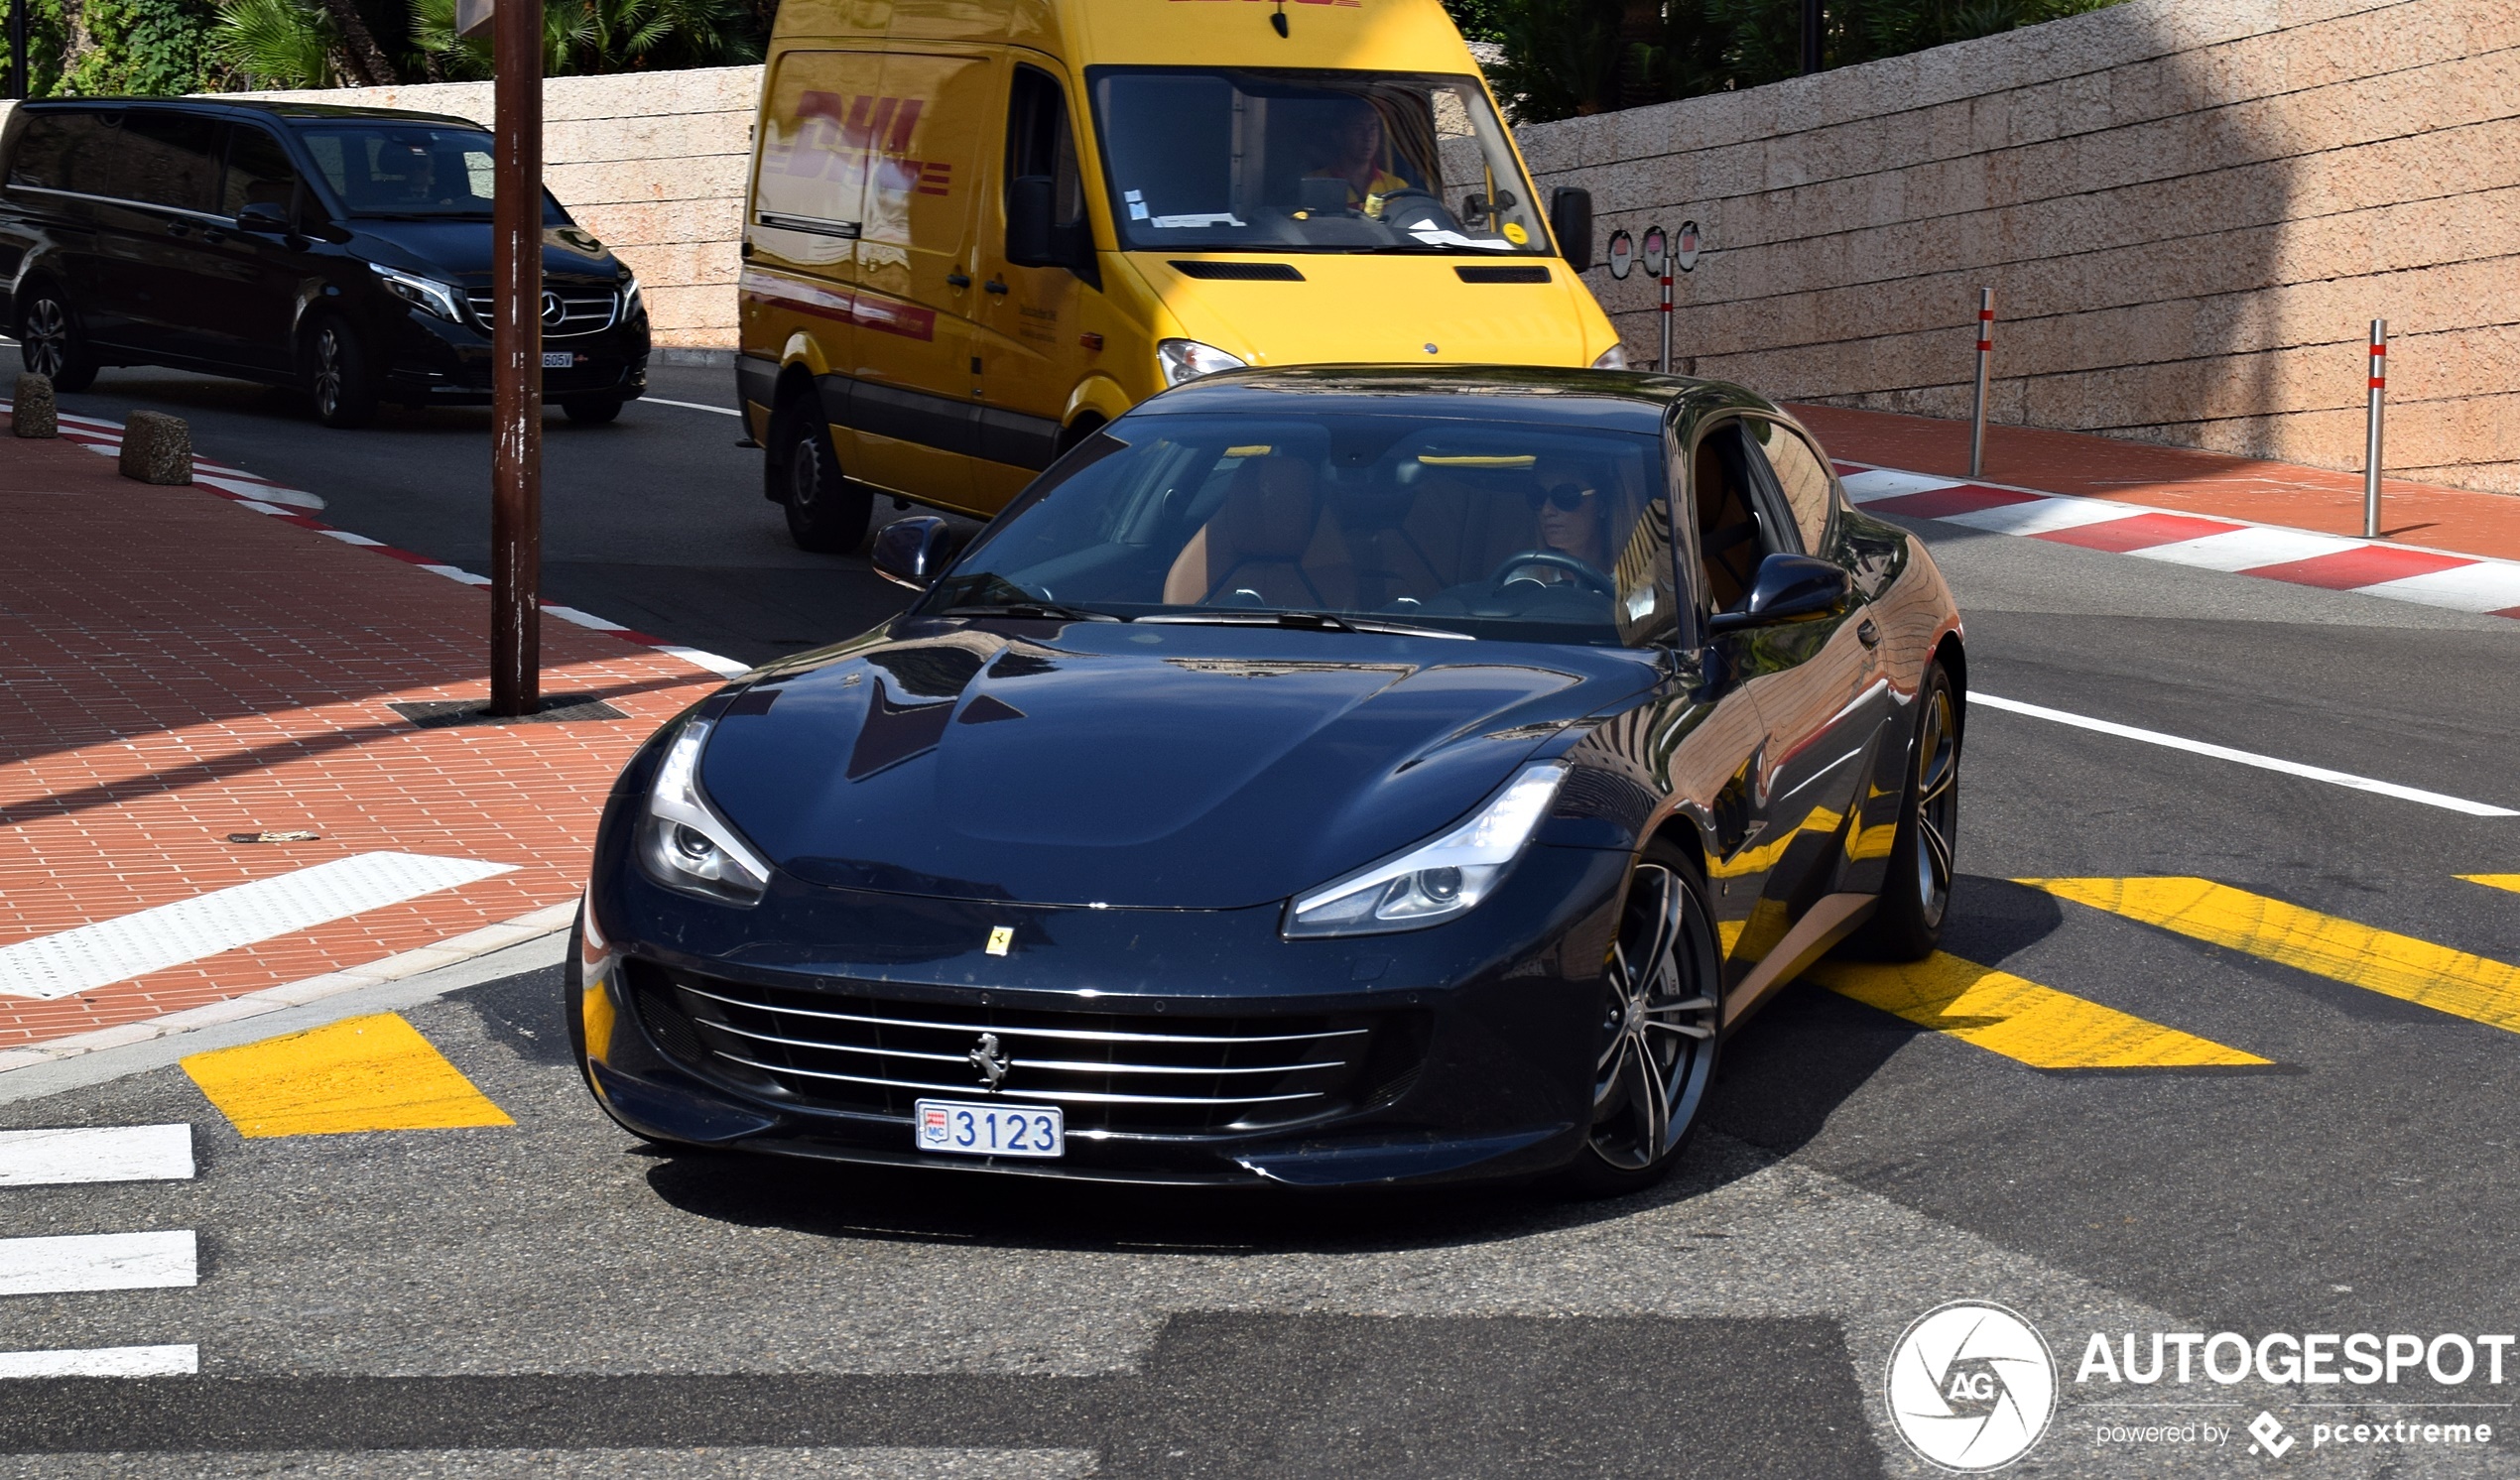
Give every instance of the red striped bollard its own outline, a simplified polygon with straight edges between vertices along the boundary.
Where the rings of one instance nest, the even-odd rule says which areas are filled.
[[[1986,420],[1986,405],[1990,366],[1994,296],[1992,288],[1982,288],[1978,315],[1978,335],[1976,343],[1976,369],[1969,467],[1969,477],[1981,477]]]
[[[2371,320],[2368,354],[2368,385],[2364,536],[2368,539],[2379,539],[2381,519],[2381,485],[2383,454],[2383,408],[2386,376],[2387,330],[2386,319]]]

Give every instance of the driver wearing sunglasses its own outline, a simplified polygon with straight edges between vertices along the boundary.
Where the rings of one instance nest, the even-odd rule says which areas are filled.
[[[1603,502],[1595,489],[1576,477],[1562,471],[1545,478],[1543,486],[1528,491],[1527,499],[1536,516],[1538,547],[1581,560],[1596,569],[1607,569],[1609,561],[1603,528]],[[1564,572],[1549,572],[1542,577],[1554,583],[1573,579]],[[1534,567],[1538,574],[1546,567]]]

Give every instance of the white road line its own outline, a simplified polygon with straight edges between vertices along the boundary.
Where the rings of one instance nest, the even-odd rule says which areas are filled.
[[[188,1179],[195,1174],[189,1123],[124,1127],[0,1131],[0,1186]]]
[[[2088,730],[2425,804],[2479,817],[2520,816],[2520,811],[2432,792],[2140,728],[1996,696],[1977,689],[1967,695],[1967,703],[2039,718]]]
[[[2480,559],[2472,563],[2353,588],[2359,593],[2481,613],[2520,609],[2520,564]]]
[[[2235,530],[2126,552],[2138,557],[2236,573],[2257,568],[2360,549],[2364,542],[2263,526],[2246,526]]]
[[[1862,504],[1888,498],[1957,486],[1958,480],[1881,468],[1875,468],[1842,477],[1841,482],[1851,502]]]
[[[741,677],[753,671],[753,666],[703,651],[675,645],[659,645],[653,651],[664,653],[729,678]]]
[[[2002,505],[1972,512],[1942,516],[1942,521],[2006,535],[2029,536],[2139,517],[2143,511],[2099,500],[2061,496],[2023,503]]]
[[[0,1239],[0,1295],[33,1295],[137,1289],[190,1287],[197,1283],[196,1238],[191,1229],[154,1232]]]
[[[50,1000],[94,989],[515,870],[515,866],[462,858],[374,852],[333,861],[0,948],[0,994]]]
[[[134,1378],[195,1375],[198,1371],[198,1347],[192,1344],[104,1348],[0,1352],[0,1380],[86,1377]]]
[[[709,405],[673,400],[644,395],[637,399],[642,403],[662,405],[736,417],[742,417],[742,412],[733,409]]]

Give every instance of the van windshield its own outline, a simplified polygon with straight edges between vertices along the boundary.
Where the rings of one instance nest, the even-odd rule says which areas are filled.
[[[492,210],[493,138],[480,130],[383,121],[300,125],[298,131],[321,178],[351,214],[359,217],[489,219]],[[545,225],[569,225],[569,218],[546,191]]]
[[[1548,254],[1553,250],[1542,216],[1482,86],[1474,77],[1266,69],[1103,67],[1087,71],[1094,117],[1124,249]]]

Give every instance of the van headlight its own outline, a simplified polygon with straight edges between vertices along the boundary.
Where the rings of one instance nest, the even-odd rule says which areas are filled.
[[[1281,931],[1288,937],[1366,934],[1411,929],[1450,920],[1472,909],[1495,889],[1547,813],[1565,775],[1563,765],[1544,763],[1529,766],[1467,821],[1440,837],[1292,901]]]
[[[413,306],[451,321],[462,322],[458,292],[452,286],[370,263],[385,290]]]
[[[1246,367],[1246,361],[1222,350],[1198,341],[1175,338],[1159,340],[1157,350],[1167,387],[1177,386],[1203,376],[1226,370]]]
[[[1590,368],[1597,370],[1625,370],[1629,368],[1627,358],[1622,344],[1614,344],[1597,357]]]
[[[640,285],[634,273],[625,274],[620,286],[621,301],[622,307],[621,315],[624,320],[638,315],[644,310]]]
[[[698,784],[698,764],[712,726],[709,720],[693,720],[676,737],[658,768],[639,827],[636,851],[649,877],[666,887],[722,903],[750,906],[764,894],[769,876],[769,867],[707,801]]]

